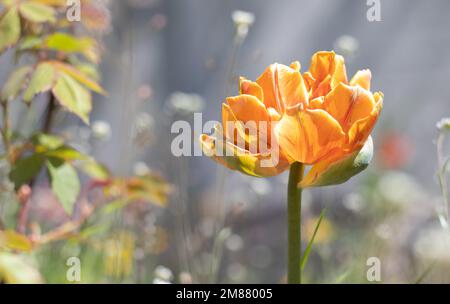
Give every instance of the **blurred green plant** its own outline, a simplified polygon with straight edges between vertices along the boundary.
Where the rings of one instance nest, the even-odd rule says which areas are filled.
[[[96,1],[82,0],[83,14],[80,22],[70,22],[66,16],[67,5],[65,0],[0,0],[0,54],[10,50],[13,54],[17,66],[10,74],[0,91],[0,102],[2,109],[2,124],[1,131],[3,147],[2,161],[6,160],[8,164],[8,173],[6,178],[12,182],[13,202],[0,201],[0,205],[8,203],[16,204],[15,225],[8,225],[0,212],[0,281],[15,283],[42,281],[36,269],[26,263],[19,252],[29,252],[55,241],[79,238],[86,229],[85,225],[100,205],[115,210],[134,202],[150,202],[160,206],[165,206],[170,188],[162,178],[150,172],[140,177],[114,177],[107,168],[92,157],[73,148],[52,130],[55,113],[60,110],[69,112],[80,118],[85,124],[89,124],[89,118],[92,108],[92,92],[108,95],[99,83],[100,78],[98,69],[102,48],[96,37],[110,27],[108,11],[98,9]],[[29,206],[36,181],[47,176],[51,189],[67,215],[67,220],[45,232],[41,232],[41,226],[30,229],[31,225],[28,221]],[[40,95],[47,95],[48,100],[42,126],[33,132],[33,136],[25,136],[18,130],[13,130],[10,107],[20,100],[29,108]],[[100,201],[90,201],[89,192],[99,188],[103,190]],[[80,172],[91,180],[86,187],[81,184]]]

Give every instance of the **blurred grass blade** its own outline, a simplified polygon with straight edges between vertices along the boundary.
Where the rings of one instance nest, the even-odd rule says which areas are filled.
[[[308,244],[304,254],[301,260],[301,271],[303,271],[307,263],[315,238],[319,228],[324,217],[326,212],[326,209],[323,209],[320,215],[313,234],[311,239]]]
[[[432,264],[427,267],[423,273],[419,276],[418,277],[414,282],[414,284],[421,284],[423,281],[428,275],[432,270],[435,265],[435,262],[432,263]]]
[[[338,276],[333,283],[334,284],[340,284],[344,283],[346,279],[350,276],[352,272],[351,269],[349,269],[347,270]]]

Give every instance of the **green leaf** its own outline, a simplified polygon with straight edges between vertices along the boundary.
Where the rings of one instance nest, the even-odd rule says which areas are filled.
[[[42,44],[43,41],[41,37],[35,36],[29,36],[22,38],[19,46],[18,49],[22,51],[24,50],[31,49],[38,47]]]
[[[24,66],[15,70],[9,77],[1,93],[1,100],[14,100],[18,95],[24,86],[25,81],[28,76],[32,70],[32,66]]]
[[[69,111],[75,114],[81,118],[86,124],[89,124],[89,115],[92,109],[92,105],[91,94],[81,85],[75,80],[71,77],[67,75],[61,74],[56,83],[52,91],[54,95],[57,99],[61,105]]]
[[[86,174],[90,177],[95,179],[98,180],[106,180],[110,178],[110,173],[108,169],[103,165],[99,163],[93,159],[91,159],[87,161],[82,163],[80,169]]]
[[[84,160],[88,158],[89,157],[80,152],[72,148],[67,146],[63,146],[55,150],[49,151],[44,154],[48,157],[52,157],[60,159],[69,162],[77,160]]]
[[[312,237],[308,243],[307,247],[302,257],[301,262],[301,271],[303,271],[307,263],[313,244],[317,233],[319,229],[321,223],[325,215],[326,211],[326,209],[323,209],[320,215],[317,223],[314,230]]]
[[[5,14],[0,17],[0,53],[4,51],[7,48],[17,43],[20,37],[21,28],[20,27],[20,18],[18,12],[16,8],[10,8]]]
[[[99,81],[100,79],[100,75],[98,69],[98,68],[96,65],[87,63],[80,63],[75,65],[75,68],[88,77],[95,81]]]
[[[20,4],[19,9],[21,16],[31,22],[39,23],[50,22],[52,23],[56,21],[55,14],[55,10],[51,7],[44,4],[28,1],[30,2],[25,2]]]
[[[32,138],[32,141],[35,146],[40,146],[40,148],[43,148],[44,152],[50,150],[54,150],[59,148],[63,146],[64,144],[64,140],[58,136],[47,134],[41,133],[37,133],[39,134],[35,134]]]
[[[71,53],[76,52],[82,52],[87,49],[92,47],[95,43],[94,39],[88,38],[82,38],[76,37],[70,34],[64,33],[54,33],[46,38],[45,43],[45,47],[58,51]]]
[[[59,72],[71,77],[77,81],[84,85],[90,89],[100,94],[101,94],[105,95],[106,93],[103,88],[93,80],[91,79],[85,74],[73,66],[59,62],[53,61],[52,63],[54,66],[58,71]]]
[[[67,53],[78,53],[82,54],[89,60],[95,63],[99,62],[99,53],[97,44],[95,40],[89,37],[78,37],[65,33],[54,33],[46,38],[43,47],[54,50]]]
[[[56,196],[66,212],[70,215],[73,213],[73,208],[76,201],[78,197],[80,190],[80,182],[76,171],[73,166],[66,162],[54,158],[50,158],[47,162],[47,166],[49,173],[51,181],[51,187]]]
[[[23,185],[30,181],[38,174],[42,167],[45,159],[44,155],[37,153],[28,157],[21,159],[15,163],[11,171],[10,176],[10,180],[15,183],[15,188],[18,189]]]
[[[312,187],[317,187],[341,184],[347,181],[354,176],[366,169],[372,160],[373,154],[373,142],[371,137],[369,137],[362,149],[354,153],[343,159],[330,164],[326,162],[319,163],[313,166],[299,185],[299,187],[305,188]]]
[[[31,102],[35,95],[48,91],[51,89],[55,81],[56,73],[54,67],[50,64],[44,63],[39,64],[34,72],[29,85],[27,89],[25,90],[24,95],[24,101],[27,103]]]

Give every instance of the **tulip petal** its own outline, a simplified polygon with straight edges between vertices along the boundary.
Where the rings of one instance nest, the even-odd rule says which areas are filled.
[[[321,96],[310,101],[309,109],[323,109],[324,103],[324,98],[325,97]]]
[[[364,69],[366,70],[361,70],[356,73],[351,80],[350,83],[351,86],[355,86],[357,85],[361,87],[366,90],[370,91],[371,85],[371,76],[372,78],[371,71],[368,69]]]
[[[262,88],[255,82],[250,81],[243,77],[240,77],[240,85],[239,83],[240,90],[240,94],[252,95],[261,101],[265,100],[264,99]]]
[[[293,113],[287,113],[275,127],[275,132],[281,149],[287,156],[290,160],[294,160],[306,164],[313,164],[334,151],[341,148],[345,142],[345,135],[339,123],[329,114],[326,111],[318,109],[319,110],[304,110]]]
[[[289,67],[294,70],[298,72],[300,71],[301,67],[301,65],[299,61],[295,61],[291,63]]]
[[[262,88],[264,98],[263,102],[267,108],[271,107],[275,109],[279,112],[282,112],[283,108],[279,100],[278,94],[276,92],[276,86],[275,77],[277,66],[279,64],[272,64],[266,69],[256,81],[258,85]]]
[[[278,65],[277,81],[282,102],[283,102],[286,108],[295,107],[301,104],[307,106],[309,97],[302,75],[299,71],[283,65]],[[294,65],[295,69],[300,67],[297,67]]]
[[[264,104],[254,96],[250,95],[240,95],[235,97],[228,97],[226,100],[231,110],[236,118],[244,123],[250,121],[258,122],[261,121],[269,121],[270,119],[269,114]]]
[[[299,71],[300,65],[295,63],[292,63],[293,68],[280,64],[271,64],[256,81],[263,90],[264,99],[263,101],[267,108],[271,107],[275,109],[280,113],[283,113],[286,107],[292,107],[301,104],[307,105],[308,101],[308,93],[302,76]]]
[[[383,101],[384,95],[380,92],[374,94],[374,98],[376,103],[374,107],[369,115],[361,119],[354,122],[348,132],[348,144],[349,149],[356,149],[362,146],[369,136],[371,132],[377,121],[382,109],[383,105]]]
[[[260,154],[262,153],[252,154],[224,140],[219,128],[216,128],[216,132],[211,137],[205,134],[201,134],[200,141],[201,146],[204,153],[220,164],[232,170],[236,170],[248,175],[256,177],[265,177],[276,176],[289,168],[289,164],[285,158],[279,157],[275,157],[277,154]]]
[[[315,82],[315,78],[313,77],[309,71],[307,71],[302,75],[305,83],[306,89],[307,89],[309,93],[311,89],[312,89]]]
[[[352,153],[343,158],[338,159],[334,158],[321,161],[314,165],[309,171],[299,185],[299,187],[303,188],[324,186],[341,184],[347,181],[354,176],[366,169],[372,160],[373,154],[373,142],[370,136],[369,137],[361,150]]]
[[[329,52],[325,51],[315,53],[312,57],[309,71],[315,79],[317,84],[320,84],[329,74],[331,77],[330,84],[332,89],[337,86],[341,82],[348,83],[345,65],[344,59],[341,55],[336,55],[333,51]]]
[[[325,110],[339,122],[346,133],[352,125],[357,121],[370,115],[375,105],[375,101],[373,95],[369,91],[365,90],[358,86],[352,87],[341,83],[335,88],[325,97],[324,106]]]

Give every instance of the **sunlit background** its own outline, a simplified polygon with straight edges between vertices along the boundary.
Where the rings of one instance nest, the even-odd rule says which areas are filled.
[[[241,75],[253,80],[272,62],[288,64],[299,59],[303,71],[309,67],[311,54],[319,50],[334,50],[345,57],[349,76],[360,69],[369,68],[372,72],[372,90],[384,92],[385,99],[383,112],[374,132],[375,158],[370,168],[344,185],[304,191],[303,228],[304,241],[311,237],[319,215],[326,208],[326,215],[318,233],[303,279],[309,283],[367,283],[367,259],[377,256],[381,263],[381,278],[384,283],[450,282],[450,234],[443,215],[444,200],[437,173],[442,165],[438,163],[437,140],[441,133],[436,125],[441,118],[450,116],[450,33],[450,1],[381,0],[381,21],[368,22],[366,1],[342,0],[337,1],[199,0],[176,1],[166,0],[112,0],[107,3],[110,10],[111,26],[103,37],[102,82],[109,95],[95,97],[91,126],[86,126],[78,118],[63,116],[54,125],[57,132],[69,137],[73,146],[92,154],[119,175],[143,175],[150,171],[159,173],[173,187],[167,207],[136,203],[92,217],[79,237],[45,246],[29,256],[46,282],[66,282],[67,258],[79,257],[82,264],[82,282],[189,283],[211,282],[234,283],[281,283],[286,281],[286,195],[287,173],[271,179],[257,179],[223,169],[206,157],[173,157],[170,150],[172,122],[179,120],[193,121],[193,113],[203,113],[203,122],[220,119],[221,103],[225,97],[238,94],[237,77]],[[48,192],[46,182],[40,183],[33,214],[51,226],[60,223],[65,216]],[[12,53],[0,56],[0,79],[2,83],[13,64]],[[443,142],[441,159],[450,152],[450,146]],[[38,118],[42,110],[37,104],[34,114]],[[201,134],[193,134],[194,141]]]

